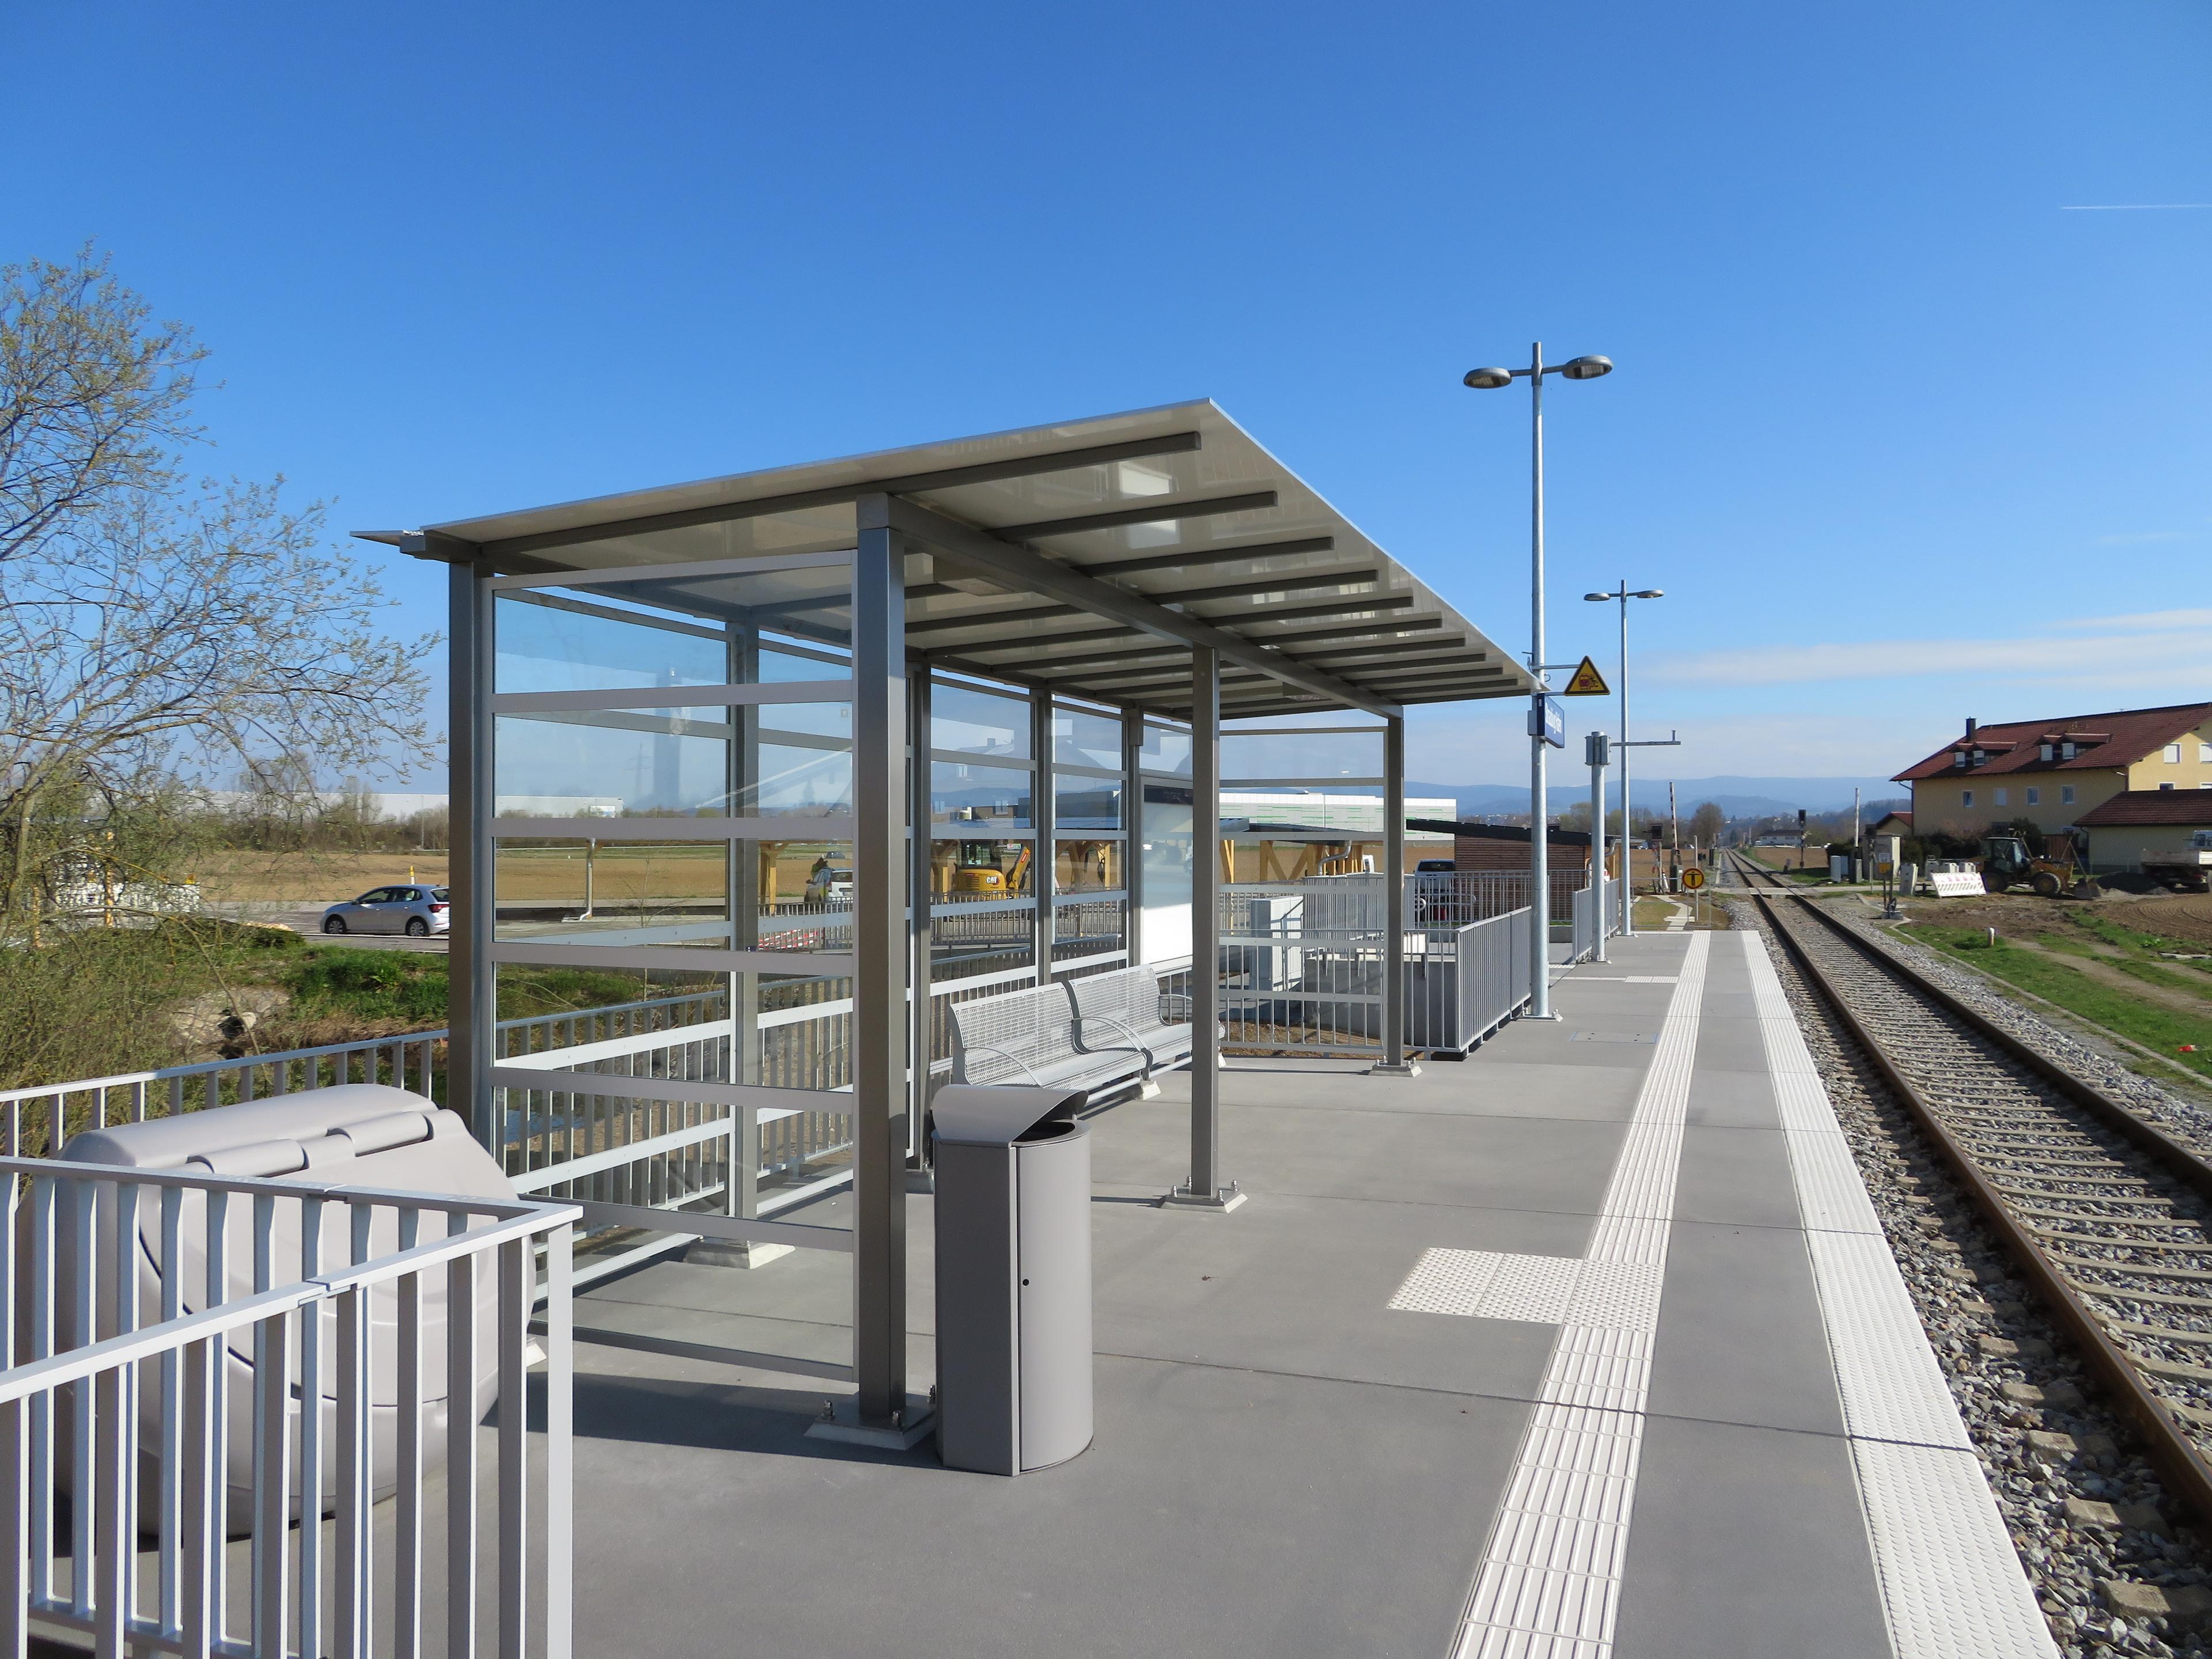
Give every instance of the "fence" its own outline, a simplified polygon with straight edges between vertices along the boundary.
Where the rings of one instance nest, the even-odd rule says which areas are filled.
[[[159,1650],[191,1655],[421,1654],[426,1626],[442,1625],[447,1654],[568,1655],[573,1468],[570,1245],[574,1208],[7,1157],[0,1257],[0,1651],[21,1655],[33,1636],[90,1636],[102,1655]],[[544,1299],[544,1440],[535,1457],[528,1446],[531,1305]]]

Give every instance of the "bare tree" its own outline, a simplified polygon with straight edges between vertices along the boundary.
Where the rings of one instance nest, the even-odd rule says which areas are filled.
[[[1699,846],[1709,849],[1717,845],[1726,823],[1725,813],[1717,804],[1709,801],[1698,805],[1692,816],[1689,829],[1692,840]]]
[[[176,482],[176,451],[201,435],[190,416],[196,366],[206,354],[181,324],[149,325],[150,308],[113,278],[107,259],[87,246],[70,265],[39,260],[0,268],[0,566],[42,549],[52,537],[67,538],[73,520],[127,492],[158,490]]]
[[[9,270],[0,319],[19,338],[0,352],[0,420],[16,422],[0,449],[0,501],[9,526],[0,565],[0,943],[33,927],[59,872],[82,863],[91,836],[112,846],[116,824],[137,824],[147,846],[159,846],[161,807],[186,785],[243,769],[263,772],[300,756],[331,769],[381,764],[396,744],[421,740],[426,678],[418,665],[435,640],[400,642],[377,631],[382,594],[354,560],[324,540],[321,507],[288,507],[280,483],[186,483],[176,449],[198,434],[187,422],[198,349],[176,326],[149,327],[145,305],[83,258],[74,270],[45,264]]]

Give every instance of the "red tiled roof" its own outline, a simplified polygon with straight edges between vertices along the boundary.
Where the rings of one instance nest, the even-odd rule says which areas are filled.
[[[2066,718],[1982,726],[1971,737],[1960,738],[1894,776],[1893,781],[1907,782],[1939,776],[2089,769],[2111,770],[2130,765],[2212,719],[2212,702],[2139,710],[2108,712]],[[2040,759],[2044,742],[2060,743],[2070,739],[2082,744],[2073,761]],[[1979,765],[1959,768],[1952,759],[1956,751],[1983,750],[1986,759]]]
[[[2124,826],[2212,826],[2212,789],[2176,789],[2169,790],[2136,790],[2124,792],[2108,799],[2075,820],[2078,826],[2091,828]]]

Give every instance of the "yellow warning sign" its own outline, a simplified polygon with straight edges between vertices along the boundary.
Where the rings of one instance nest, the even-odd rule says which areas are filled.
[[[1695,890],[1704,887],[1706,878],[1704,871],[1694,866],[1683,871],[1681,878],[1682,885],[1687,890]]]
[[[1562,694],[1567,696],[1609,695],[1609,689],[1591,659],[1587,655],[1582,659]]]

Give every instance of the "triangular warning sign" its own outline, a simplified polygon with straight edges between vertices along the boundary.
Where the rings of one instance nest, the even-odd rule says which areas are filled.
[[[1569,696],[1609,695],[1609,689],[1591,659],[1586,655],[1582,659],[1561,695]]]

